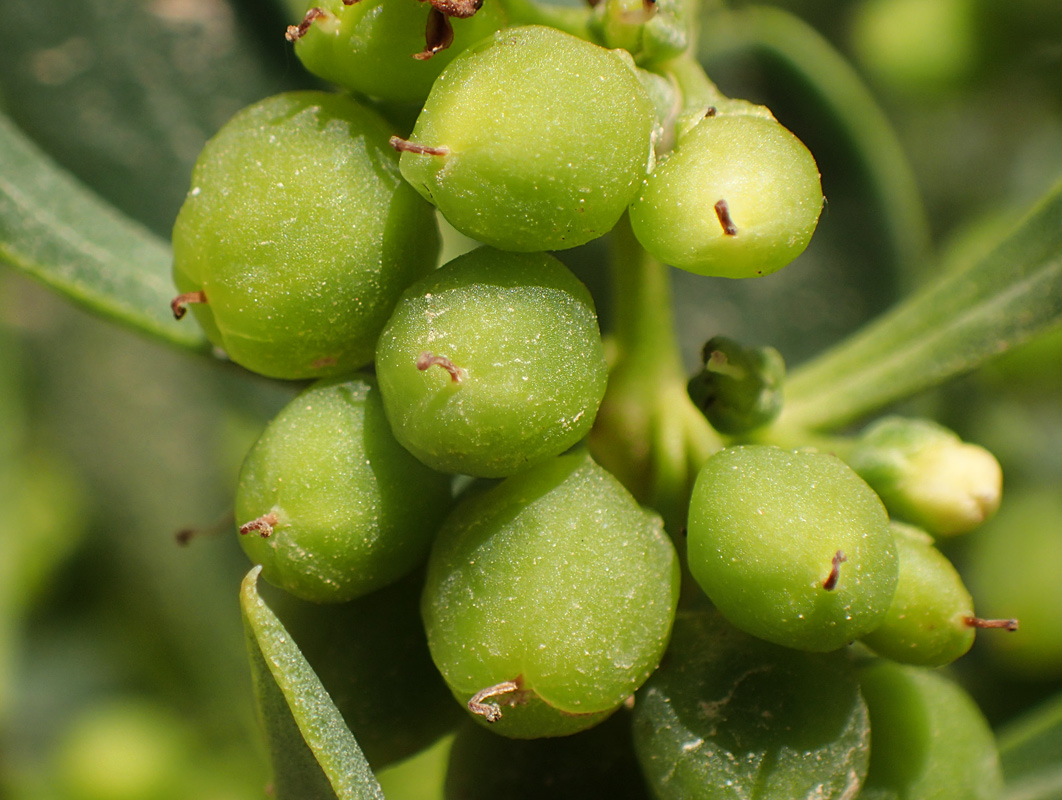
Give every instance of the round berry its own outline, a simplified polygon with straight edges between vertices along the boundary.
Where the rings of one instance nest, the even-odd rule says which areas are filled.
[[[516,738],[564,735],[595,725],[617,709],[654,671],[666,647],[678,598],[679,572],[677,556],[659,518],[644,511],[617,480],[583,453],[559,457],[506,479],[502,483],[459,504],[441,529],[431,552],[421,607],[432,657],[456,698],[493,731]]]
[[[265,579],[301,598],[317,602],[340,602],[364,595],[405,575],[426,557],[434,533],[450,508],[450,479],[423,466],[395,441],[385,418],[378,387],[371,378],[357,377],[345,381],[336,379],[315,384],[286,406],[267,428],[246,457],[240,473],[235,507],[242,547],[253,562],[262,565]]]
[[[886,511],[875,493],[848,466],[832,455],[807,451],[792,452],[761,444],[724,449],[710,458],[696,478],[689,512],[688,555],[690,571],[707,595],[730,622],[755,636],[787,646],[819,652],[839,648],[873,630],[884,620],[897,585],[897,554]]]
[[[547,254],[517,254],[482,248],[457,258],[414,285],[404,294],[379,339],[375,364],[387,413],[397,439],[424,463],[440,471],[488,477],[505,476],[565,451],[588,434],[605,390],[607,370],[593,302],[585,286],[561,263]]]
[[[401,291],[435,265],[439,240],[433,210],[401,180],[394,151],[388,146],[389,128],[377,114],[346,97],[319,92],[301,92],[270,97],[240,112],[206,145],[194,169],[190,191],[180,211],[173,232],[174,278],[181,295],[175,301],[175,313],[188,303],[211,341],[242,366],[272,378],[311,378],[344,374],[369,363],[380,331]]]
[[[764,276],[780,269],[804,251],[815,229],[823,201],[818,169],[812,156],[798,138],[772,118],[749,114],[723,114],[703,119],[679,141],[677,148],[653,170],[630,207],[631,227],[642,246],[662,262],[702,275],[736,278]]]
[[[606,234],[620,218],[647,172],[655,111],[628,55],[605,49],[550,27],[530,26],[507,29],[458,55],[435,83],[408,142],[400,141],[402,173],[416,190],[433,203],[459,232],[501,249],[530,252],[571,248]]]

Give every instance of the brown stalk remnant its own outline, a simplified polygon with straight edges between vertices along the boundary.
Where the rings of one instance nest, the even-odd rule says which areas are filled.
[[[482,6],[484,0],[429,0],[432,6],[443,14],[449,17],[456,17],[460,19],[472,17]]]
[[[842,550],[838,550],[832,559],[832,563],[831,570],[827,578],[823,581],[822,586],[826,591],[831,591],[835,589],[839,580],[840,574],[840,565],[848,560]]]
[[[466,374],[464,370],[456,366],[448,357],[434,354],[429,351],[423,351],[418,357],[416,361],[417,370],[424,371],[433,366],[438,366],[446,370],[450,375],[453,383],[458,383],[464,378]]]
[[[195,303],[207,303],[208,301],[204,291],[200,290],[181,294],[174,298],[171,302],[170,306],[175,319],[179,320],[183,318],[187,311],[187,305]]]
[[[980,629],[1001,628],[1011,632],[1019,630],[1019,621],[1016,619],[993,619],[987,620],[972,616],[963,617],[963,622],[969,627]]]
[[[327,12],[318,7],[312,7],[306,13],[302,22],[298,25],[288,25],[285,35],[286,40],[293,43],[302,38],[307,32],[315,20],[323,16],[327,16]],[[345,5],[350,3],[348,3],[344,0]]]
[[[396,150],[400,152],[409,152],[420,154],[439,156],[444,156],[450,154],[447,146],[435,147],[414,143],[397,136],[392,136],[389,141],[390,145]]]
[[[433,6],[429,12],[426,24],[425,35],[426,44],[424,50],[412,56],[418,60],[428,60],[437,53],[451,46],[454,38],[454,32],[448,16]]]
[[[275,512],[268,513],[239,527],[239,534],[246,535],[253,531],[258,532],[262,538],[268,538],[273,532],[273,528],[279,523],[279,519]]]
[[[731,217],[728,204],[726,200],[722,199],[715,203],[714,208],[718,219],[725,235],[730,236],[737,236],[738,230]]]
[[[522,676],[518,676],[515,680],[503,682],[479,691],[468,701],[467,706],[471,713],[484,717],[487,722],[495,722],[502,718],[502,712],[499,704],[483,702],[492,698],[505,697],[504,704],[511,706],[525,701],[522,690]]]
[[[704,118],[711,118],[716,116],[718,112],[716,106],[709,106],[705,111]]]

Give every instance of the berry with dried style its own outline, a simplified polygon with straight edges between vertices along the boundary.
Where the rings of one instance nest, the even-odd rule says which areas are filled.
[[[394,152],[388,146],[389,128],[379,115],[349,98],[321,92],[297,92],[270,97],[241,111],[206,145],[195,166],[190,189],[173,229],[174,280],[181,295],[173,303],[179,316],[188,302],[208,338],[236,363],[270,377],[297,379],[342,375],[370,363],[379,333],[401,292],[435,265],[439,241],[433,210],[401,178]]]
[[[271,583],[303,599],[318,602],[344,602],[400,579],[425,559],[433,536],[451,504],[450,479],[423,466],[395,441],[384,414],[379,389],[370,377],[322,381],[307,389],[280,412],[249,452],[241,469],[235,505],[241,545],[251,560],[263,567],[263,576]]]
[[[645,182],[630,208],[631,226],[640,243],[651,254],[665,263],[702,275],[736,278],[764,276],[779,270],[805,250],[816,227],[823,200],[818,169],[811,154],[799,139],[775,120],[760,114],[727,113],[704,118],[679,140],[676,149],[659,164]]]
[[[899,662],[927,666],[943,666],[965,654],[973,644],[976,630],[984,628],[1002,628],[1012,631],[1017,630],[1018,622],[1012,619],[987,620],[975,616],[972,599],[954,566],[933,544],[932,538],[918,529],[893,522],[892,527],[896,543],[899,562],[896,592],[884,622],[861,640],[878,654]]]
[[[375,364],[387,413],[397,439],[422,462],[440,471],[487,477],[505,476],[566,451],[588,434],[605,389],[607,371],[594,305],[589,292],[567,268],[548,254],[517,254],[482,247],[452,261],[415,284],[402,297],[379,339]]]
[[[605,234],[617,223],[646,173],[652,156],[651,145],[655,112],[628,53],[608,50],[550,27],[528,26],[507,29],[472,47],[453,60],[434,85],[408,141],[395,138],[394,145],[402,151],[401,172],[416,190],[437,206],[452,226],[470,237],[502,249],[529,252],[572,248]]]
[[[515,738],[566,735],[593,726],[614,712],[654,672],[666,647],[678,599],[679,573],[677,556],[659,518],[643,510],[617,480],[582,452],[557,458],[522,472],[456,506],[439,533],[431,553],[421,606],[432,657],[455,697],[469,708],[475,719],[498,733]]]
[[[708,460],[696,479],[689,511],[688,532],[688,562],[692,574],[706,594],[731,623],[756,636],[785,646],[816,651],[837,649],[875,629],[885,619],[897,585],[897,552],[887,515],[875,492],[846,465],[832,455],[809,451],[788,451],[760,444],[723,449]]]
[[[295,42],[295,52],[305,67],[316,75],[355,92],[395,103],[422,103],[442,70],[466,47],[479,41],[505,25],[505,15],[499,2],[426,2],[412,0],[316,0],[307,11],[302,23],[289,29],[288,38]]]

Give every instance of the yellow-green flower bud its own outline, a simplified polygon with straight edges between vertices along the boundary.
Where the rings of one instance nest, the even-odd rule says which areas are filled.
[[[917,524],[934,536],[947,536],[966,532],[976,527],[996,511],[1000,503],[1003,473],[995,457],[982,447],[966,443],[946,428],[927,420],[888,417],[873,425],[863,433],[848,459],[850,466],[877,491],[892,516]]]

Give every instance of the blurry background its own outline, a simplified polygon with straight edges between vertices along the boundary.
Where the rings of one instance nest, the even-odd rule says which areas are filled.
[[[296,391],[207,359],[175,352],[89,315],[0,265],[0,798],[262,798],[264,760],[256,736],[236,592],[248,564],[231,533],[231,499],[240,459],[273,413]],[[677,324],[690,368],[704,340],[719,333],[779,348],[791,366],[823,349],[935,272],[967,265],[1062,175],[1062,5],[1054,0],[793,0],[776,4],[795,13],[851,59],[892,123],[924,204],[929,228],[920,230],[917,202],[892,218],[915,220],[898,233],[881,204],[874,150],[847,137],[816,88],[743,29],[740,17],[703,31],[702,51],[711,76],[730,94],[764,102],[809,145],[819,162],[828,203],[812,246],[794,265],[765,281],[730,282],[675,273]],[[120,209],[165,239],[185,193],[192,164],[205,139],[243,105],[283,90],[312,85],[283,36],[290,12],[276,0],[83,0],[76,5],[0,0],[7,35],[0,51],[0,108],[53,158]],[[1005,466],[1006,494],[1000,518],[951,551],[963,565],[983,616],[1018,616],[1024,625],[1020,637],[984,637],[958,669],[997,724],[1062,687],[1062,336],[1058,333],[907,408],[936,415],[966,438],[989,447]],[[607,328],[607,293],[595,264],[603,250],[599,243],[564,255],[597,292]],[[174,534],[192,525],[202,530],[186,547]]]

